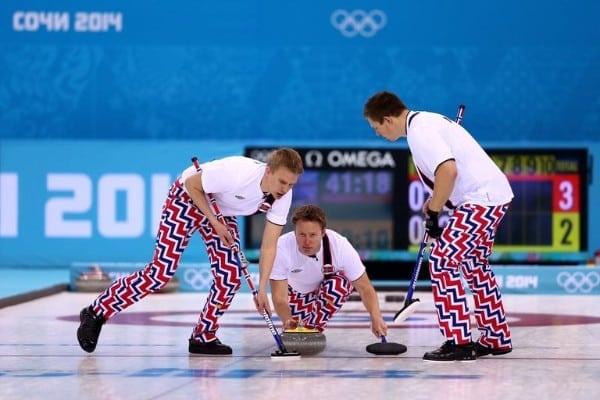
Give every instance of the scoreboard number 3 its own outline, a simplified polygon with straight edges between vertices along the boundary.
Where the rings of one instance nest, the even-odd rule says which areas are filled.
[[[557,177],[555,193],[556,198],[553,216],[553,248],[565,251],[577,251],[580,246],[579,228],[580,210],[579,201],[580,203],[578,176],[568,174]]]
[[[575,203],[574,194],[574,184],[570,181],[566,180],[560,182],[559,185],[558,190],[560,194],[558,202],[559,209],[565,211],[569,211],[573,209]]]

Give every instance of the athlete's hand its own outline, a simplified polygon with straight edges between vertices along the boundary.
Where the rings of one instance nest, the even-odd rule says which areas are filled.
[[[434,238],[438,238],[441,234],[443,230],[439,225],[439,212],[432,211],[428,209],[426,212],[425,228],[430,237]]]
[[[231,247],[235,243],[234,239],[228,227],[220,222],[216,221],[217,222],[212,222],[213,227],[219,237],[224,246]]]
[[[373,334],[377,337],[386,336],[388,328],[385,322],[381,316],[377,317],[372,317],[371,322],[371,329]]]
[[[287,319],[284,324],[284,331],[287,330],[292,330],[297,328],[298,326],[298,321],[292,318],[288,319]]]
[[[255,303],[257,311],[262,315],[265,310],[270,316],[271,314],[271,310],[269,301],[265,289],[259,288],[259,289],[256,296],[255,297]]]

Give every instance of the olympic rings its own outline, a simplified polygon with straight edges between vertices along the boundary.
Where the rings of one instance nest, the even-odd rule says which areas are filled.
[[[345,37],[353,37],[359,34],[364,37],[372,37],[380,30],[384,28],[387,22],[387,17],[385,13],[378,9],[367,11],[359,9],[349,12],[342,9],[337,9],[332,14],[330,20],[333,27],[341,32]]]
[[[600,284],[600,274],[595,271],[585,273],[583,272],[577,272],[571,273],[564,271],[559,273],[556,279],[558,285],[564,288],[567,293],[591,293],[594,288]]]
[[[194,290],[199,291],[208,290],[212,283],[213,277],[210,269],[204,268],[205,269],[193,268],[187,268],[184,273],[184,281],[190,285]]]

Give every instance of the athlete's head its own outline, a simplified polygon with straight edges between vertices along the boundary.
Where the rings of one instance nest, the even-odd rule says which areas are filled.
[[[267,162],[267,167],[263,181],[261,185],[262,190],[273,195],[275,199],[279,199],[287,193],[296,183],[299,177],[304,172],[302,160],[298,152],[290,148],[280,148],[272,152],[269,156]]]
[[[385,117],[399,117],[403,111],[407,109],[406,105],[393,93],[386,91],[382,91],[375,94],[368,99],[364,107],[363,115],[365,118],[377,123],[382,124]]]
[[[303,254],[309,256],[315,255],[320,249],[321,243],[327,224],[327,219],[324,211],[320,208],[314,205],[304,205],[297,208],[294,212],[292,218],[296,240],[299,250]]]
[[[406,135],[405,121],[400,117],[407,109],[406,105],[394,94],[386,91],[382,91],[377,93],[368,99],[364,107],[363,115],[367,120],[370,126],[375,130],[376,134],[390,141],[395,141],[400,137]]]

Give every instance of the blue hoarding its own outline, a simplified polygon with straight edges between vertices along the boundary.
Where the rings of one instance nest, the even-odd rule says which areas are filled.
[[[565,1],[442,2],[438,1],[317,1],[231,0],[216,2],[189,0],[159,1],[70,1],[8,0],[0,2],[0,138],[194,139],[310,139],[364,140],[370,133],[361,116],[364,100],[377,89],[394,89],[412,109],[429,109],[450,115],[461,102],[468,106],[465,124],[482,140],[518,141],[557,140],[574,141],[595,138],[600,121],[599,88],[600,36],[596,24],[600,3],[591,0]]]
[[[120,142],[117,146],[113,142],[87,141],[12,142],[2,142],[0,177],[0,266],[67,266],[75,262],[87,263],[104,262],[148,262],[152,256],[158,220],[169,186],[182,170],[190,165],[192,155],[205,160],[242,153],[237,145],[185,142],[144,143],[135,141]],[[189,262],[207,261],[203,242],[198,238],[193,238],[182,260]]]

